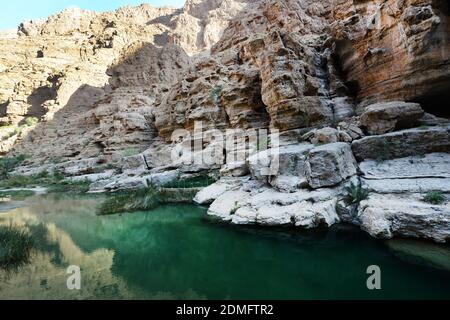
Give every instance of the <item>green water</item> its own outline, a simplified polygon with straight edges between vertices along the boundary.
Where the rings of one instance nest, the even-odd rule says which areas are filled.
[[[422,259],[407,259],[415,247],[404,250],[398,244],[393,251],[386,243],[372,239],[353,227],[337,226],[330,229],[306,232],[284,229],[268,229],[233,227],[212,222],[206,218],[206,209],[190,205],[177,205],[165,206],[153,211],[101,217],[95,215],[95,209],[101,199],[43,196],[29,199],[26,206],[17,208],[10,203],[0,205],[0,224],[12,224],[27,227],[37,243],[29,262],[17,272],[0,271],[0,299],[7,299],[183,299],[311,299],[450,298],[450,259],[447,254],[450,250],[448,246],[439,246],[439,268]],[[380,265],[382,290],[370,292],[366,285],[366,268],[371,265]],[[80,291],[68,290],[66,284],[67,277],[66,268],[71,265],[81,266],[82,286]],[[437,247],[433,244],[426,244],[418,249],[428,251],[427,246]]]

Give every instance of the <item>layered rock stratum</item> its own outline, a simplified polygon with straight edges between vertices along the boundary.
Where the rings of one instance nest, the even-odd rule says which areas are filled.
[[[450,136],[448,100],[450,96],[450,7],[446,0],[378,0],[372,1],[340,0],[188,0],[183,8],[126,7],[105,14],[70,8],[43,21],[32,21],[21,24],[16,32],[0,32],[0,109],[1,135],[0,152],[5,155],[27,154],[31,157],[16,173],[27,174],[58,170],[71,179],[92,181],[91,191],[112,191],[146,186],[150,181],[157,185],[205,173],[219,172],[222,179],[198,194],[195,200],[202,204],[211,204],[210,214],[237,224],[290,225],[307,228],[347,221],[356,223],[375,237],[414,236],[444,242],[450,238],[450,213],[448,204],[433,205],[423,202],[423,193],[437,190],[449,198],[450,172]],[[190,147],[200,139],[194,127],[201,122],[204,132],[214,130],[267,129],[272,132],[266,141],[259,141],[240,150],[225,150],[227,163],[218,164],[190,163],[186,160],[218,148],[219,141],[204,140],[194,154]],[[341,203],[346,188],[351,182],[369,189],[370,195],[357,208]],[[195,134],[188,140],[173,140],[173,132],[180,128]],[[279,137],[279,146],[273,146],[274,136]],[[268,175],[276,162],[279,170]],[[228,160],[238,154],[243,156],[235,161]],[[174,153],[184,161],[174,161]],[[264,144],[269,144],[269,150],[261,150]]]

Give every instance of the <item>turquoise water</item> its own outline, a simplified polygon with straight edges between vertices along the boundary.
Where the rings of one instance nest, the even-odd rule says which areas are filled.
[[[432,263],[434,257],[409,259],[415,249],[403,250],[404,246],[397,244],[395,251],[385,242],[375,240],[353,227],[337,226],[330,229],[304,232],[287,229],[267,229],[227,226],[206,219],[206,209],[190,205],[175,205],[165,206],[153,211],[102,217],[94,215],[100,198],[75,198],[46,196],[29,199],[26,207],[15,208],[10,204],[0,204],[0,224],[12,224],[28,227],[37,244],[30,262],[14,273],[0,271],[0,298],[5,299],[207,299],[367,299],[450,298],[449,247],[420,242],[419,250],[435,252],[426,248],[437,248],[438,264]],[[380,265],[382,290],[371,291],[366,288],[366,268],[371,265]],[[66,268],[71,265],[81,266],[82,288],[78,291],[68,290],[66,284],[67,277]]]

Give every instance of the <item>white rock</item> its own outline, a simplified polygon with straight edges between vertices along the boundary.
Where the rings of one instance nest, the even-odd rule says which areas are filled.
[[[297,145],[293,145],[283,146],[279,148],[270,149],[262,151],[248,158],[251,175],[255,178],[262,181],[272,183],[269,179],[269,177],[287,176],[295,176],[299,177],[299,182],[302,178],[305,178],[306,164],[306,156],[310,150],[314,147],[312,144],[301,144]]]
[[[373,236],[379,238],[388,239],[397,236],[411,237],[431,239],[437,242],[444,242],[450,238],[450,204],[440,205],[434,205],[421,201],[421,195],[396,196],[390,195],[382,195],[372,194],[368,200],[361,202],[360,207],[360,214],[361,228]]]
[[[231,190],[235,190],[239,189],[242,185],[249,178],[239,179],[227,179],[223,178],[215,183],[201,190],[194,198],[194,202],[201,205],[211,204],[215,200],[226,192]]]
[[[362,184],[370,191],[383,194],[416,193],[425,193],[431,191],[450,192],[450,178],[419,178],[417,179],[391,179],[371,180],[361,179]]]
[[[357,173],[357,164],[352,152],[350,145],[346,143],[336,143],[320,146],[310,151],[307,161],[307,179],[310,186],[315,189],[325,187],[333,186],[338,184]]]
[[[79,182],[86,181],[92,182],[96,182],[102,180],[104,180],[112,178],[115,173],[115,170],[108,170],[104,172],[96,174],[91,174],[73,177],[68,178],[68,180]]]
[[[256,224],[268,226],[293,225],[304,228],[313,228],[322,225],[330,226],[340,221],[335,209],[339,190],[337,189],[323,189],[314,191],[302,190],[295,193],[285,193],[264,187],[263,188],[246,191],[241,190],[237,191],[228,191],[214,201],[209,211],[209,214],[234,224],[244,225],[249,224]]]
[[[279,190],[283,192],[294,192],[299,189],[308,186],[308,183],[305,177],[290,175],[281,175],[275,177],[270,181],[270,185]]]
[[[217,198],[212,204],[209,209],[208,214],[219,218],[225,221],[231,221],[234,215],[240,207],[246,206],[250,193],[242,191],[228,191]]]
[[[331,200],[320,202],[314,203],[308,202],[304,202],[300,203],[296,209],[294,217],[295,219],[295,224],[297,227],[301,227],[309,229],[319,227],[317,226],[323,225],[328,227],[340,222],[340,219],[336,211],[337,198]]]
[[[289,210],[289,207],[285,206],[271,205],[273,206],[266,206],[258,208],[257,223],[260,225],[273,226],[286,225],[293,224],[293,212]]]
[[[240,162],[235,162],[224,165],[220,171],[221,176],[226,177],[240,177],[245,176],[249,174],[249,169],[247,163],[244,161]]]
[[[147,181],[145,182],[147,182],[155,186],[163,186],[167,184],[175,181],[179,179],[180,175],[180,171],[178,170],[174,170],[170,171],[167,171],[159,173],[157,173],[142,177]]]
[[[241,209],[240,207],[232,217],[232,223],[238,225],[243,225],[256,224],[257,220],[258,212],[254,209],[250,207],[242,207]]]
[[[366,179],[394,179],[417,178],[450,178],[450,154],[446,153],[434,153],[423,156],[417,156],[401,158],[379,162],[372,160],[368,160],[360,163],[360,169]]]

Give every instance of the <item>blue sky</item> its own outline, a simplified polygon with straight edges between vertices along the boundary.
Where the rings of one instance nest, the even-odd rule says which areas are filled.
[[[182,7],[185,1],[183,0],[37,0],[0,0],[0,6],[1,10],[0,15],[0,29],[13,29],[22,21],[34,19],[45,18],[54,13],[61,11],[66,8],[76,6],[85,9],[100,11],[109,11],[125,5],[138,5],[142,3],[148,3],[155,6],[161,6],[168,5],[176,7]]]

